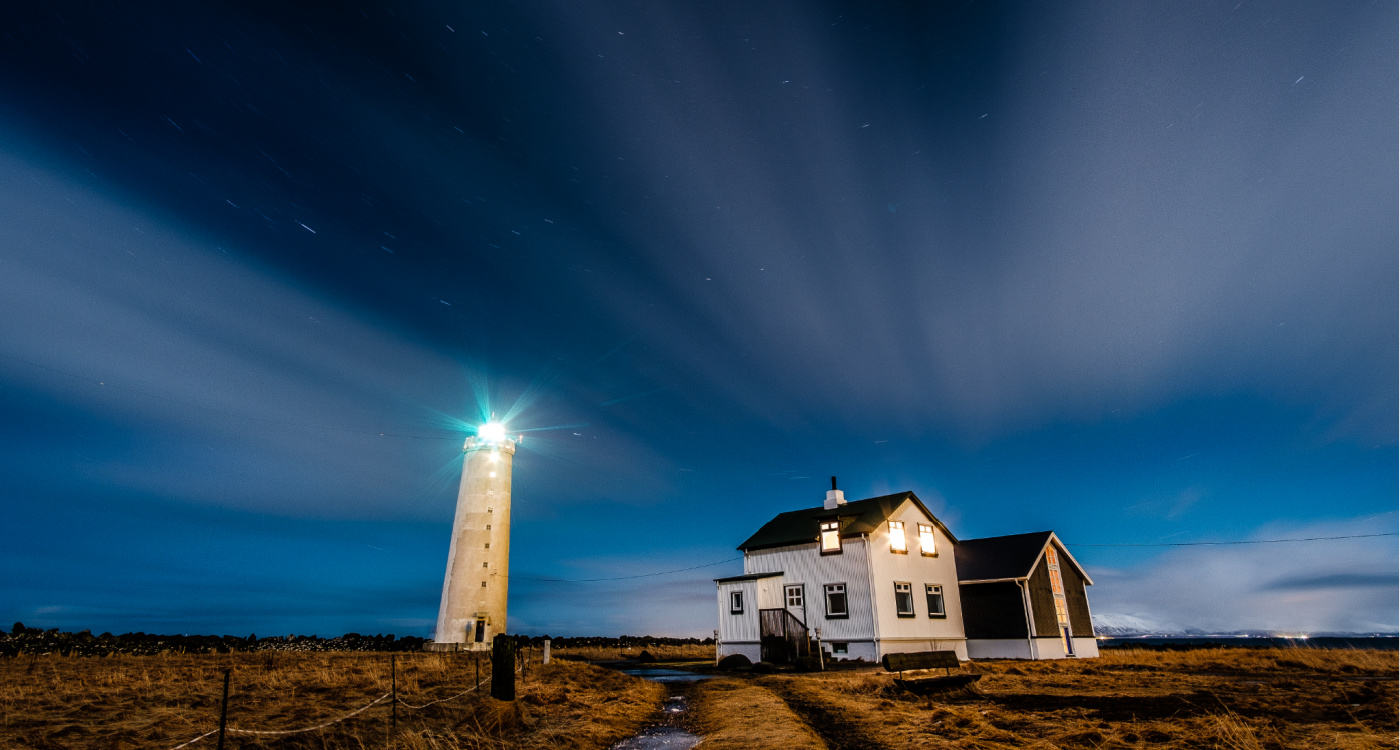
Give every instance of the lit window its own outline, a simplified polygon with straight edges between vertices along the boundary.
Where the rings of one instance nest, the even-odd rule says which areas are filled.
[[[743,591],[734,591],[730,593],[730,610],[731,614],[742,614],[744,610],[743,605]]]
[[[839,521],[823,521],[820,525],[821,554],[837,554],[841,552],[841,547],[839,529]]]
[[[944,603],[942,586],[938,585],[926,584],[926,598],[928,610],[928,614],[930,618],[942,618],[946,617]]]
[[[935,538],[932,525],[924,524],[918,524],[918,536],[921,554],[925,556],[936,556]]]
[[[489,472],[489,477],[491,478],[495,478],[498,474],[494,471],[490,471],[492,472]]]
[[[1053,546],[1048,546],[1045,551],[1046,559],[1048,565],[1054,566],[1058,565],[1056,552]]]
[[[892,521],[888,522],[891,544],[891,551],[897,553],[907,553],[907,543],[904,531],[904,525],[902,521]]]
[[[1052,591],[1056,596],[1064,596],[1064,589],[1059,569],[1048,569]]]
[[[846,583],[835,583],[824,585],[826,604],[826,617],[831,618],[843,618],[848,616],[847,606]]]
[[[912,596],[912,588],[910,583],[905,583],[898,582],[894,583],[895,591],[896,614],[900,617],[914,617],[914,608]]]

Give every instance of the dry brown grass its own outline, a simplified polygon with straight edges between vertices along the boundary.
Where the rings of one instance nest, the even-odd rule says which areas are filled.
[[[16,750],[170,748],[217,727],[223,669],[232,669],[229,727],[266,730],[298,728],[318,724],[369,703],[389,690],[388,654],[269,653],[186,656],[47,657],[0,659],[0,747]],[[418,711],[399,706],[399,733],[389,737],[389,705],[386,701],[349,720],[318,731],[277,737],[229,734],[227,748],[401,748],[405,750],[459,750],[483,748],[602,748],[637,731],[657,708],[665,691],[658,685],[585,664],[559,661],[547,667],[532,665],[518,683],[518,700],[512,705],[474,694]],[[398,654],[398,687],[403,700],[415,706],[459,693],[475,683],[475,658],[452,654]],[[213,748],[212,737],[191,748]],[[483,661],[483,679],[489,678],[489,665]]]
[[[635,659],[644,650],[650,653],[659,661],[708,661],[713,663],[715,656],[715,649],[713,645],[690,644],[674,646],[661,645],[641,647],[620,648],[587,647],[553,648],[551,653],[562,658],[592,661],[614,661],[622,659]]]
[[[1021,747],[1062,748],[1218,748],[1222,750],[1274,750],[1293,747],[1344,750],[1397,747],[1396,652],[1366,651],[1217,649],[1191,652],[1113,651],[1098,659],[1033,662],[979,662],[971,667],[984,675],[976,694],[958,693],[923,699],[897,690],[890,675],[878,669],[750,678],[750,687],[781,698],[834,747],[889,748],[960,748],[968,750]],[[701,706],[710,687],[699,687]]]
[[[783,700],[765,688],[732,679],[718,679],[703,682],[697,688],[692,721],[704,738],[698,750],[823,750],[827,746],[816,734]]]

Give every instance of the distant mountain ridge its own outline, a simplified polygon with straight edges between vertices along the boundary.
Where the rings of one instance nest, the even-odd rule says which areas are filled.
[[[1113,613],[1092,614],[1096,635],[1103,637],[1314,637],[1392,637],[1397,635],[1397,631],[1359,633],[1353,632],[1324,631],[1303,633],[1296,631],[1281,631],[1258,629],[1248,629],[1228,631],[1209,631],[1192,627],[1184,627],[1174,623],[1155,621],[1132,615]]]

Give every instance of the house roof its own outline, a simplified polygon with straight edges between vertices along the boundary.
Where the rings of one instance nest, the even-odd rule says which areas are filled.
[[[736,549],[745,551],[816,542],[819,537],[821,520],[841,519],[841,537],[846,538],[867,534],[879,528],[907,499],[913,502],[956,546],[959,540],[926,508],[913,492],[898,493],[849,502],[833,510],[826,509],[822,506],[782,513],[773,518]]]
[[[1052,540],[1056,542],[1061,558],[1070,562],[1090,586],[1092,581],[1082,567],[1068,552],[1052,530],[1012,535],[965,540],[955,547],[955,557],[959,580],[963,582],[1028,579],[1042,555],[1045,548]]]
[[[748,574],[717,579],[713,579],[717,583],[724,583],[739,582],[763,579],[766,578],[783,576],[785,574],[781,571],[776,572]]]

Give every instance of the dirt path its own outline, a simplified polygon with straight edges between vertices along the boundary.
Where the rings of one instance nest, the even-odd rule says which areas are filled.
[[[891,750],[888,746],[874,738],[863,730],[860,721],[831,706],[822,704],[818,699],[806,696],[785,680],[764,681],[762,685],[780,698],[819,735],[831,750]]]

